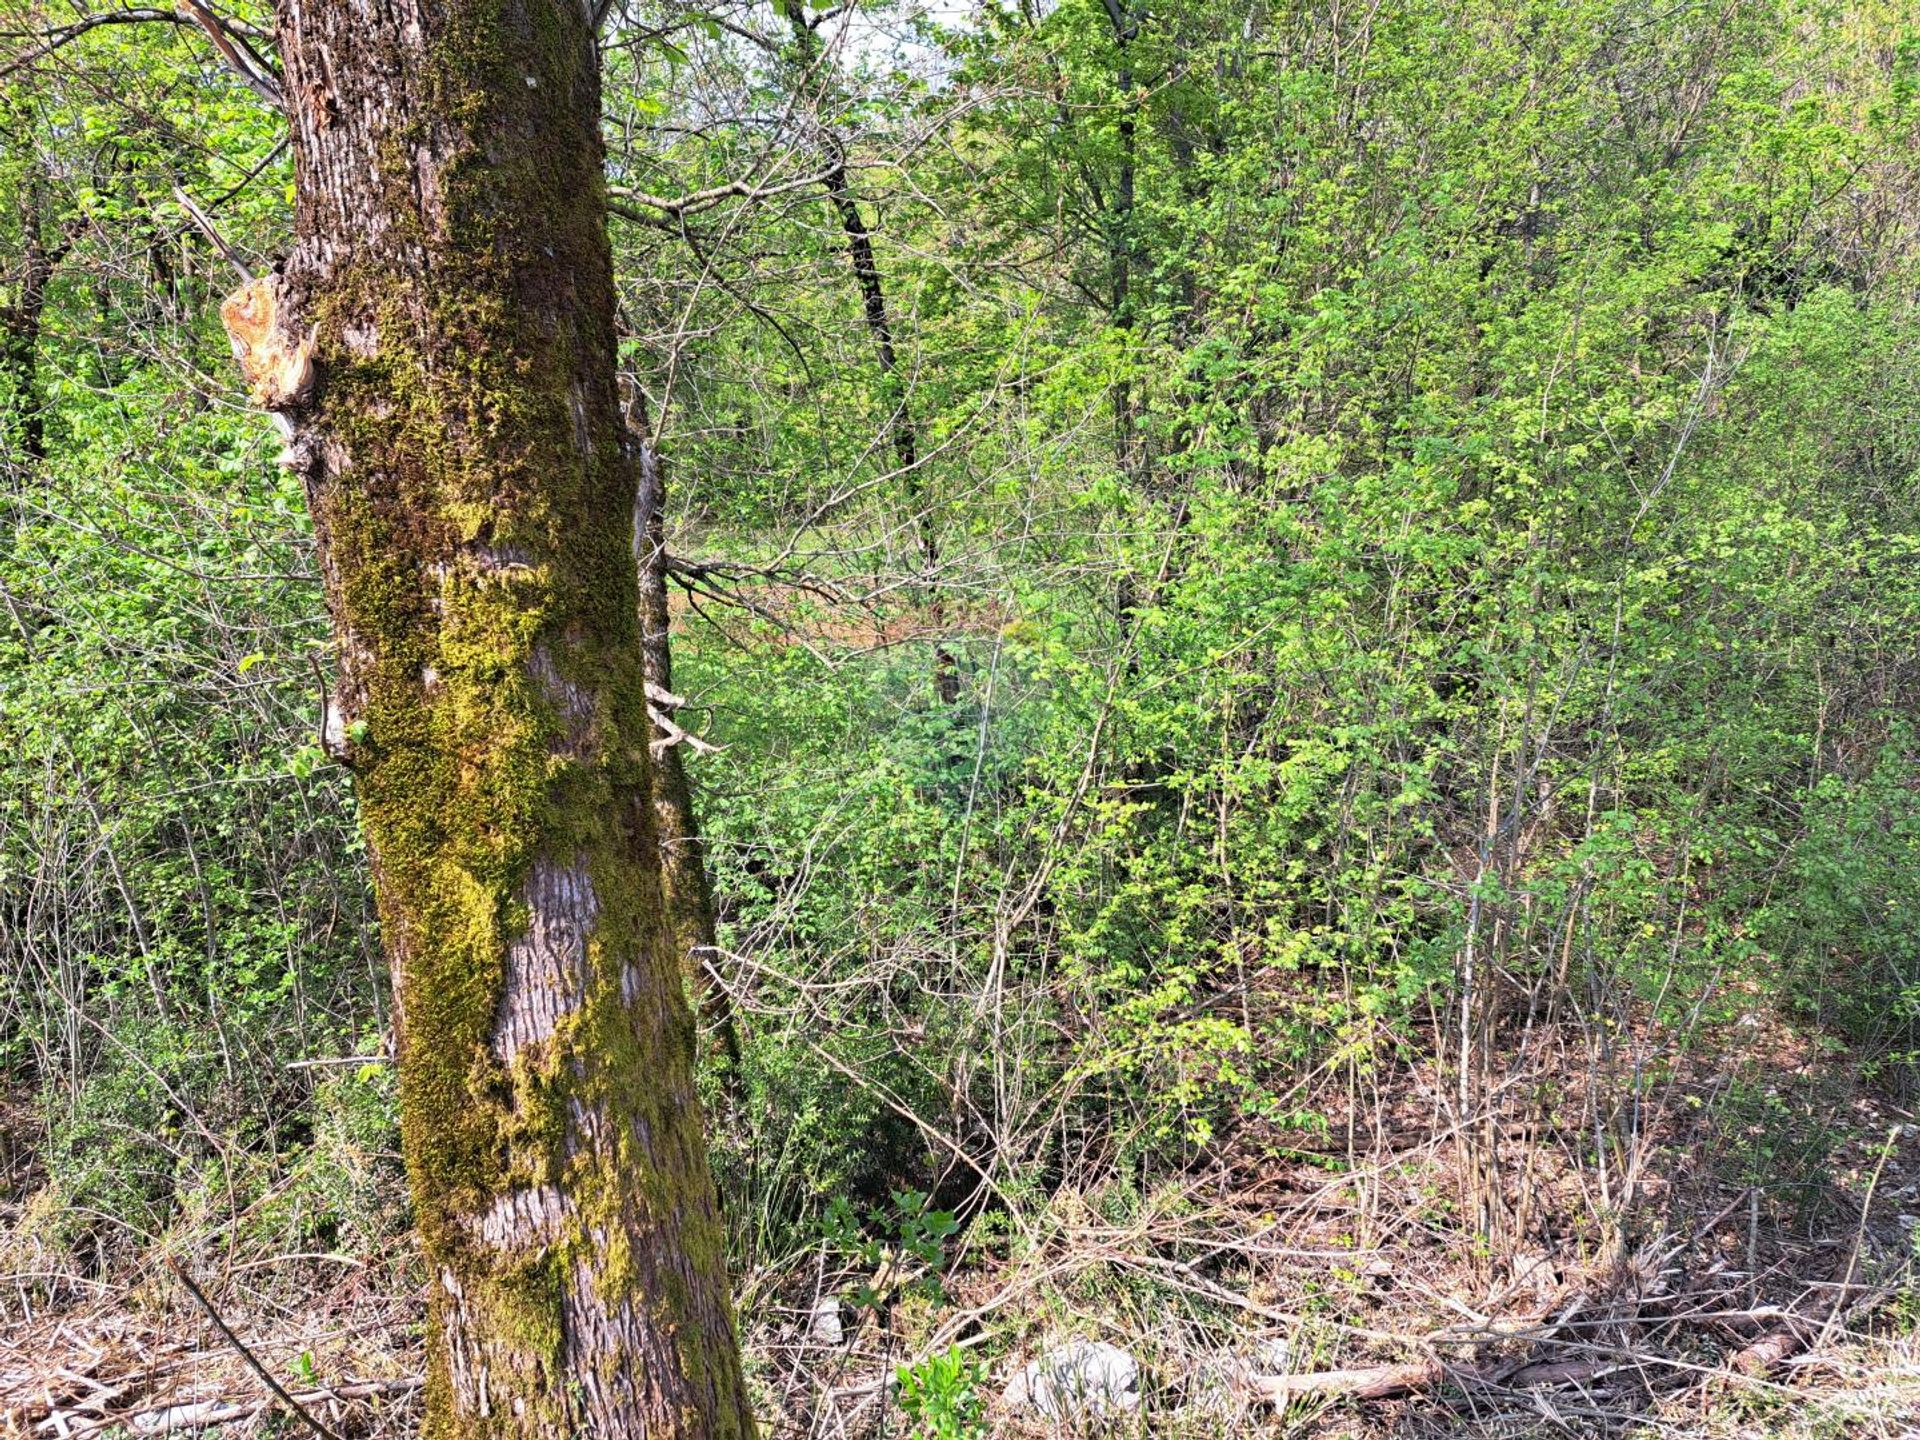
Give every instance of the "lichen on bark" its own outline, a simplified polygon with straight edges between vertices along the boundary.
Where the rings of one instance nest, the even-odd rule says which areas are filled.
[[[649,794],[648,725],[628,524],[635,477],[615,393],[612,286],[602,193],[596,61],[585,12],[569,0],[418,0],[372,11],[327,0],[281,0],[279,22],[298,183],[297,245],[275,282],[288,335],[312,340],[313,382],[289,404],[290,458],[307,487],[339,650],[340,696],[396,993],[403,1139],[432,1286],[428,1434],[748,1436],[752,1426],[731,1329],[723,1243],[693,1083],[693,1027],[665,920]]]

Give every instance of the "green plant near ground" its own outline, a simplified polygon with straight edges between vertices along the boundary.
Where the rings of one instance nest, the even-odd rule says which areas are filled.
[[[982,1440],[989,1432],[981,1390],[986,1378],[986,1366],[955,1346],[928,1357],[917,1365],[897,1369],[898,1402],[917,1440]]]
[[[857,1306],[880,1306],[897,1293],[911,1292],[937,1302],[943,1297],[941,1281],[948,1242],[961,1228],[951,1212],[931,1209],[928,1195],[912,1191],[894,1191],[890,1208],[869,1207],[863,1221],[844,1196],[835,1196],[825,1207],[822,1224],[825,1242],[841,1259],[867,1271],[869,1276],[855,1287],[850,1297]]]
[[[1822,775],[1805,799],[1802,831],[1788,855],[1787,886],[1758,916],[1762,932],[1792,964],[1800,1010],[1810,1021],[1832,1025],[1865,1048],[1875,1068],[1908,1085],[1920,1050],[1920,794],[1913,785],[1920,739],[1904,719],[1878,744],[1859,744],[1860,759],[1848,770]]]

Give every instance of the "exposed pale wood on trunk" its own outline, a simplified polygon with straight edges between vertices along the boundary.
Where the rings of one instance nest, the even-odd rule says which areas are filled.
[[[277,16],[297,183],[296,248],[247,314],[268,332],[248,349],[248,376],[290,433],[286,459],[306,485],[338,649],[341,751],[354,770],[394,979],[403,1140],[431,1282],[426,1426],[428,1436],[748,1437],[753,1429],[733,1337],[723,1243],[693,1084],[693,1029],[661,890],[636,570],[628,538],[637,475],[616,392],[613,295],[591,16],[577,0],[402,0],[374,8],[342,0],[280,0]]]

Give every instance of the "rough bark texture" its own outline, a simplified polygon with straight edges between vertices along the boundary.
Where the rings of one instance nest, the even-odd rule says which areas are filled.
[[[720,1225],[693,1084],[694,1030],[662,909],[630,518],[636,478],[616,394],[612,272],[605,228],[597,64],[588,13],[577,0],[279,0],[278,21],[298,184],[297,246],[271,285],[270,337],[248,350],[247,371],[292,432],[286,458],[306,483],[339,650],[339,710],[328,722],[355,773],[397,997],[403,1138],[431,1280],[428,1435],[739,1437],[753,1432],[731,1326]]]

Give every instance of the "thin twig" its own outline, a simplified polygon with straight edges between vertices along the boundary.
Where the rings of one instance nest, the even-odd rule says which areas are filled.
[[[180,1263],[169,1255],[163,1257],[165,1263],[204,1310],[221,1335],[268,1387],[270,1391],[301,1419],[322,1440],[338,1440],[337,1436],[320,1422],[283,1387],[227,1324],[216,1308]]]

